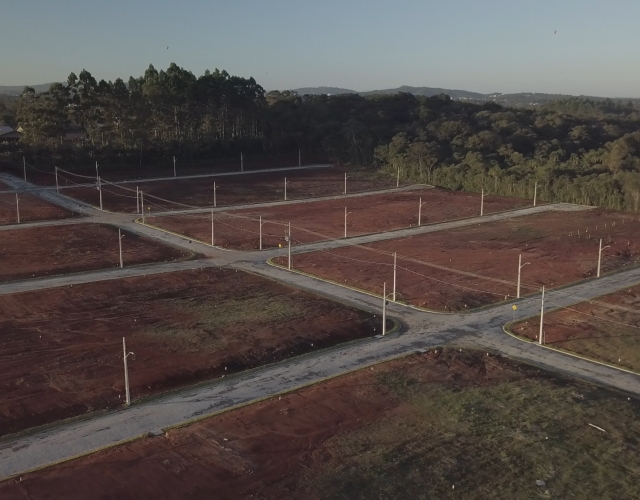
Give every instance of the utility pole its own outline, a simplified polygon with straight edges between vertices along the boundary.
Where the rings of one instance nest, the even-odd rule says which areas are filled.
[[[352,214],[352,212],[347,212],[347,207],[345,207],[344,224],[344,238],[347,238],[347,216],[350,214]]]
[[[243,164],[243,160],[244,156],[242,152],[241,153],[241,170],[243,173],[244,169]]]
[[[120,267],[122,270],[123,266],[123,261],[122,242],[122,236],[120,227],[118,230],[119,242],[119,251]]]
[[[393,265],[393,297],[392,301],[396,302],[396,286],[397,266],[397,254],[395,251],[393,255],[394,256]]]
[[[396,186],[398,189],[399,185],[400,169],[398,166],[397,173],[397,181]]]
[[[345,171],[344,178],[344,190],[343,194],[347,195],[347,179],[348,177],[346,172]]]
[[[212,209],[211,214],[211,245],[214,246],[215,246],[214,232],[214,212]]]
[[[98,177],[98,184],[99,196],[100,210],[103,210],[103,203],[101,185],[101,179],[102,178]]]
[[[481,199],[481,207],[480,216],[483,216],[484,198],[484,191],[482,188]]]
[[[213,191],[214,197],[214,207],[218,206],[217,205],[216,198],[216,191],[218,187],[217,185],[216,187],[216,182],[214,182],[214,187]]]
[[[99,172],[98,167],[98,163],[96,160],[96,178],[99,179]]]
[[[383,295],[382,322],[382,336],[385,336],[386,332],[386,282],[384,282],[383,285]]]
[[[262,250],[262,227],[263,223],[262,220],[262,216],[259,216],[259,250]]]
[[[20,224],[20,219],[19,202],[19,197],[17,191],[16,194],[16,200],[17,218],[17,223]]]
[[[597,278],[600,278],[601,272],[601,261],[602,251],[605,249],[611,247],[608,245],[604,247],[602,245],[602,239],[600,239],[599,246],[598,262],[597,271]]]
[[[537,193],[538,185],[536,180],[534,190],[534,195],[533,206],[535,207],[537,204]]]
[[[56,192],[59,193],[59,189],[58,174],[58,167],[56,166],[54,167],[55,171],[56,188]]]
[[[288,228],[288,233],[287,237],[288,243],[288,270],[291,270],[292,266],[291,255],[291,238],[292,240],[291,233],[291,225],[289,221]]]
[[[123,359],[124,363],[125,381],[125,394],[126,398],[125,401],[127,406],[131,405],[130,404],[130,396],[129,381],[128,370],[127,359],[129,355],[134,355],[134,353],[132,352],[127,353],[125,339],[123,336]]]
[[[177,175],[176,170],[176,158],[177,157],[173,156],[173,165],[174,177],[178,176]]]
[[[427,204],[425,201],[424,204],[421,200],[421,196],[420,198],[419,203],[418,224],[418,226],[421,226],[421,212],[422,206]]]
[[[23,157],[23,169],[24,179],[25,183],[27,181],[26,166],[26,161],[24,155]]]
[[[141,204],[142,218],[142,223],[145,224],[145,220],[144,203],[143,193],[141,190],[140,193]]]
[[[542,290],[541,309],[540,318],[539,339],[539,344],[542,345],[544,344],[543,339],[543,331],[544,309],[544,295],[545,289],[543,285]]]
[[[140,213],[140,209],[139,192],[139,188],[140,187],[136,186],[136,213]]]
[[[524,266],[529,264],[531,263],[527,262],[524,264],[522,264],[522,256],[520,253],[519,258],[518,270],[517,287],[517,298],[520,298],[521,280],[521,271]]]
[[[287,198],[287,179],[285,176],[284,181],[284,199],[286,202]]]

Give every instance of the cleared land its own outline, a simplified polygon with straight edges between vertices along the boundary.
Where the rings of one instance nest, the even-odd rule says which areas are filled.
[[[23,193],[18,193],[19,199],[20,220],[22,223],[27,222],[50,220],[66,218],[73,216],[71,212],[32,195]],[[0,193],[0,225],[11,224],[17,223],[17,210],[15,193]],[[0,189],[4,186],[0,185]]]
[[[129,362],[132,398],[156,394],[169,389],[221,376],[343,342],[373,335],[380,325],[373,315],[257,276],[228,269],[206,269],[103,282],[10,295],[0,296],[0,358],[4,360],[0,378],[0,434],[5,434],[92,411],[121,406],[124,401],[122,337],[126,337],[128,349],[136,354]]]
[[[100,224],[74,224],[72,225],[9,229],[0,233],[0,282],[29,278],[101,269],[119,266],[118,228]],[[137,264],[185,259],[194,255],[186,251],[163,245],[129,232],[123,232],[122,244],[124,265],[129,266]]]
[[[166,498],[223,499],[394,499],[417,498],[497,500],[511,499],[562,498],[634,499],[640,497],[640,455],[637,448],[640,432],[637,404],[605,390],[573,382],[506,359],[468,351],[447,350],[418,355],[357,372],[283,396],[235,410],[188,426],[26,475],[0,484],[0,495],[7,500],[36,500],[61,495],[70,500]],[[606,434],[589,426],[593,421],[606,430]]]
[[[214,213],[215,245],[231,249],[254,250],[259,248],[259,217],[262,215],[263,249],[287,245],[284,234],[290,221],[292,225],[293,243],[300,244],[344,237],[345,206],[347,210],[347,236],[353,236],[417,226],[419,205],[422,199],[421,225],[480,215],[480,194],[432,189],[418,189],[398,193],[376,194],[346,199],[300,203],[257,209],[238,210],[226,213]],[[201,213],[150,218],[148,223],[207,243],[211,243],[211,215]],[[528,206],[528,200],[486,196],[485,201],[485,214]]]
[[[342,194],[344,189],[344,177],[345,169],[336,167],[305,170],[296,170],[288,172],[260,173],[253,173],[245,175],[233,175],[210,178],[182,179],[162,181],[140,182],[137,186],[144,194],[145,210],[153,213],[159,211],[178,210],[195,207],[213,207],[214,181],[217,187],[216,202],[217,207],[280,200],[284,200],[284,181],[287,177],[287,199],[300,199]],[[119,212],[136,213],[136,207],[136,184],[104,184],[103,189],[103,207],[108,210]],[[376,171],[361,169],[347,171],[350,177],[348,189],[351,193],[396,187],[396,180]],[[61,192],[65,195],[95,205],[99,205],[99,191],[94,187],[65,188]],[[67,182],[68,173],[60,176],[61,183]],[[91,180],[70,178],[74,182],[92,182]]]
[[[522,271],[522,295],[538,291],[544,285],[551,288],[594,276],[597,266],[599,238],[605,239],[603,245],[611,245],[603,253],[602,271],[606,272],[637,263],[640,250],[640,223],[638,217],[598,209],[572,212],[551,212],[447,231],[429,233],[412,237],[338,249],[293,255],[293,266],[297,270],[381,295],[384,281],[390,293],[393,280],[393,253],[397,251],[397,300],[436,310],[459,311],[497,302],[516,295],[518,256],[522,252],[523,263],[530,262]],[[275,262],[285,266],[285,256],[276,258]]]
[[[545,313],[544,330],[545,344],[597,360],[640,372],[640,285],[632,288],[559,310]],[[539,333],[539,316],[513,325],[510,330],[516,334],[536,341]]]

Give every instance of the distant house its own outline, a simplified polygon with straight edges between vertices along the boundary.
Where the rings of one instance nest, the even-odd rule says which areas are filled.
[[[7,126],[0,126],[0,143],[5,142],[15,142],[19,141],[22,135],[20,131],[15,130],[11,127]]]

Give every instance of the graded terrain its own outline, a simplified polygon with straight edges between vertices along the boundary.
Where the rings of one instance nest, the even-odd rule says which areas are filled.
[[[637,263],[640,252],[640,219],[631,215],[596,209],[590,210],[550,212],[515,218],[507,220],[361,245],[293,255],[293,265],[295,269],[339,283],[381,295],[384,282],[389,293],[393,278],[393,253],[397,251],[397,300],[440,311],[457,311],[469,309],[515,297],[519,253],[526,264],[522,271],[522,296],[539,291],[543,285],[551,288],[595,276],[597,267],[599,239],[603,240],[602,272],[607,272]],[[273,260],[278,264],[286,265],[285,256]]]
[[[61,219],[73,216],[71,212],[32,195],[24,193],[18,193],[19,203],[20,223],[28,222]],[[0,225],[13,224],[17,223],[17,216],[18,210],[15,193],[1,192],[4,185],[0,184]]]
[[[226,213],[214,212],[214,229],[215,245],[231,249],[254,250],[259,249],[259,239],[260,217],[262,217],[262,249],[287,245],[284,235],[290,221],[292,226],[293,244],[299,244],[344,237],[345,207],[347,211],[347,236],[355,236],[417,226],[419,214],[421,225],[480,215],[480,194],[424,188],[407,191],[370,195],[344,199],[306,202],[253,209],[235,210]],[[151,225],[172,231],[207,243],[211,243],[211,213],[190,214],[149,218],[146,222]],[[530,204],[529,200],[485,196],[484,214],[525,207]],[[418,214],[421,201],[423,206]]]
[[[635,287],[550,312],[544,312],[544,343],[550,346],[635,371],[640,373],[640,285]],[[540,316],[522,321],[510,326],[510,330],[517,335],[533,340],[538,340]],[[553,302],[547,305],[553,308]]]
[[[0,232],[0,282],[27,278],[119,267],[119,248],[117,228],[103,224],[80,224],[10,229]],[[164,245],[129,232],[123,231],[122,245],[124,266],[155,262],[179,260],[193,256],[193,253]]]
[[[481,500],[524,500],[542,498],[596,498],[606,500],[630,500],[640,497],[640,456],[636,447],[640,433],[637,404],[606,390],[573,381],[496,356],[465,350],[439,349],[362,370],[160,434],[31,473],[0,483],[0,496],[5,500],[37,500],[61,496],[69,500],[154,498],[233,499],[380,499],[423,498]]]
[[[4,360],[0,378],[0,435],[101,409],[118,407],[124,403],[122,338],[126,336],[127,350],[136,354],[129,361],[131,393],[134,399],[236,372],[347,341],[374,335],[381,321],[372,315],[264,278],[230,269],[207,269],[138,277],[0,296],[0,358]]]

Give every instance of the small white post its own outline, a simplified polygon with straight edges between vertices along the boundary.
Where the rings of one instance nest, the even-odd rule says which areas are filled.
[[[124,363],[125,383],[125,402],[128,407],[130,404],[130,399],[129,378],[128,373],[127,358],[129,354],[127,353],[126,348],[125,337],[123,337],[123,359]]]
[[[288,230],[288,270],[291,270],[292,266],[291,255],[291,239],[292,241],[291,232],[291,225],[289,221]]]
[[[19,202],[19,197],[17,191],[16,194],[16,200],[17,218],[17,223],[20,224],[20,219]]]
[[[176,158],[177,157],[173,156],[173,165],[174,177],[178,176],[177,175],[176,170]]]
[[[98,182],[99,198],[100,210],[103,210],[103,203],[101,185],[101,179],[102,178],[98,177]]]
[[[244,156],[242,152],[241,153],[241,171],[244,171],[243,162],[243,160]]]
[[[140,214],[140,209],[139,192],[139,188],[140,187],[136,186],[136,213]]]
[[[217,185],[216,187],[216,182],[214,182],[214,187],[213,191],[214,197],[214,207],[218,206],[217,205],[216,196],[216,191],[218,187]]]
[[[537,204],[537,193],[538,185],[536,181],[535,184],[534,191],[534,195],[533,206],[535,207]]]
[[[480,216],[483,216],[484,198],[484,191],[482,188],[481,199],[481,207]]]
[[[24,155],[23,157],[23,169],[24,179],[25,183],[27,181],[26,166],[26,161]]]
[[[262,250],[262,216],[259,216],[259,250]]]
[[[55,171],[56,188],[56,192],[59,193],[59,189],[58,174],[58,167],[56,166],[54,167]]]
[[[140,193],[141,204],[142,218],[142,223],[145,224],[145,219],[144,202],[143,193],[141,190]]]
[[[398,253],[394,252],[393,271],[393,301],[396,302],[396,286],[397,266],[397,254]]]
[[[539,344],[542,345],[544,344],[543,337],[543,332],[544,310],[544,295],[545,289],[543,285],[542,290],[541,309],[540,318],[539,339]]]
[[[384,282],[383,285],[383,294],[382,298],[383,298],[382,319],[382,336],[385,336],[386,332],[386,282]]]
[[[121,230],[119,227],[118,231],[119,241],[119,251],[120,267],[122,270],[123,266],[123,261],[122,242],[122,237]]]
[[[212,209],[211,214],[211,245],[214,246],[215,246],[214,230],[214,212]]]

